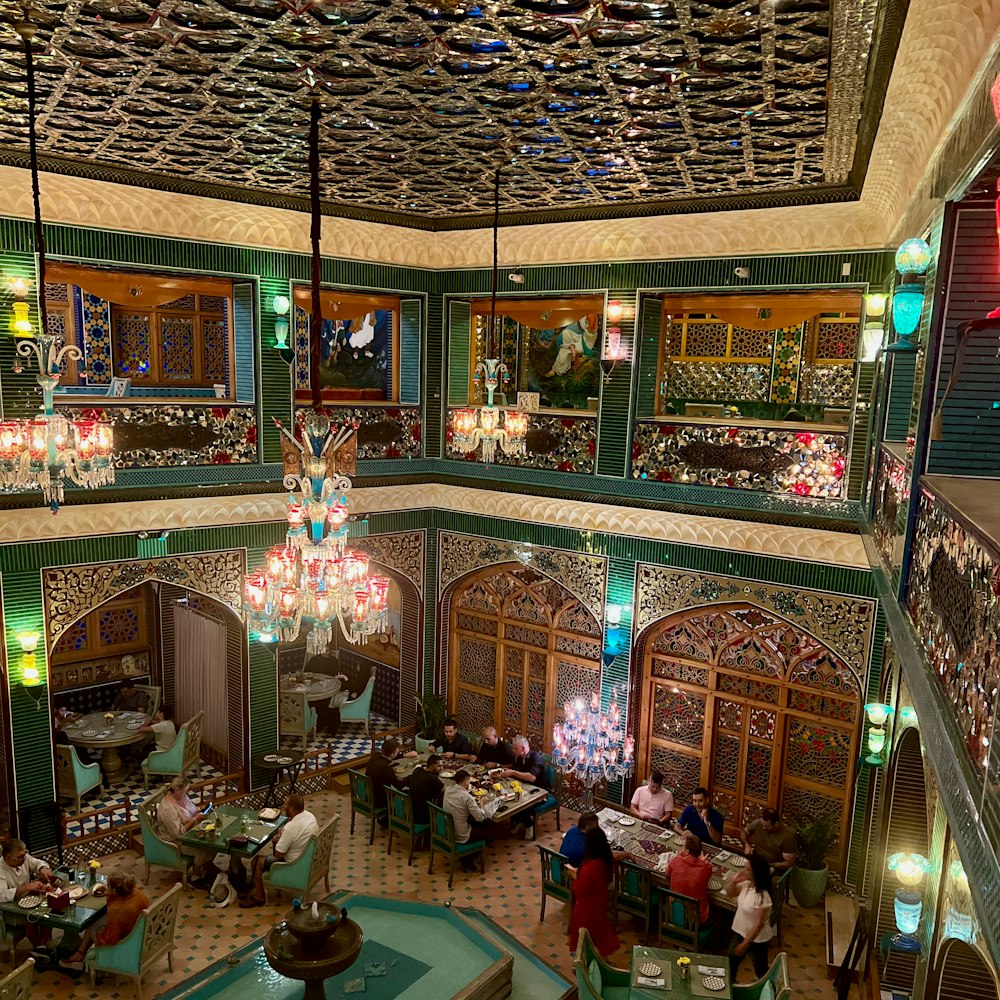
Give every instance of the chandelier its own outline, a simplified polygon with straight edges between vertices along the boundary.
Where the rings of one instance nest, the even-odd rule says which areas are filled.
[[[487,394],[487,405],[478,409],[462,409],[455,412],[453,420],[453,441],[458,450],[473,454],[481,445],[483,461],[491,465],[495,460],[498,446],[507,455],[522,455],[526,453],[527,414],[512,410],[501,411],[494,403],[494,394],[499,385],[500,379],[509,376],[508,368],[499,357],[500,338],[496,335],[497,314],[499,195],[501,170],[498,166],[494,179],[493,250],[491,309],[487,333],[487,358],[477,364],[472,377],[476,383],[481,377]]]
[[[332,427],[328,416],[323,412],[319,377],[322,316],[320,300],[319,101],[313,98],[309,136],[312,266],[311,383],[313,410],[299,421],[299,440],[274,421],[298,458],[301,472],[284,476],[284,486],[289,490],[286,541],[268,552],[264,567],[245,575],[243,608],[251,640],[266,643],[295,641],[304,621],[312,626],[306,640],[306,658],[324,653],[333,637],[334,621],[350,644],[366,641],[369,635],[386,631],[389,579],[368,574],[368,555],[347,549],[349,513],[347,494],[352,485],[349,476],[336,468],[337,453],[356,431],[353,423]]]
[[[81,487],[96,488],[114,483],[112,425],[94,420],[71,419],[55,413],[53,397],[66,360],[78,360],[83,356],[75,345],[64,345],[63,338],[50,333],[45,294],[45,245],[40,206],[35,119],[35,85],[32,44],[37,28],[31,22],[21,22],[15,27],[24,44],[28,85],[30,170],[33,196],[35,241],[38,256],[40,331],[34,335],[28,315],[27,295],[30,287],[22,277],[8,280],[8,288],[13,297],[11,331],[17,339],[16,354],[37,364],[36,380],[42,391],[43,408],[35,417],[0,420],[0,489],[11,491],[39,490],[54,512],[64,500],[64,489],[67,478]],[[19,374],[24,368],[16,363],[14,371]]]
[[[575,777],[585,789],[581,801],[584,812],[592,809],[594,786],[628,777],[633,772],[635,746],[633,737],[624,735],[621,726],[621,711],[614,694],[605,715],[601,713],[599,694],[593,691],[588,708],[582,699],[564,703],[564,722],[553,727],[553,761],[563,774]]]

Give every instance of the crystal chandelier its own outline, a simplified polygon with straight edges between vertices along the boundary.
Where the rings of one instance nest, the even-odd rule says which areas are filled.
[[[37,27],[29,22],[21,22],[15,27],[24,44],[28,84],[30,168],[33,198],[35,239],[38,256],[40,329],[37,335],[33,333],[28,315],[28,283],[20,278],[11,279],[7,285],[13,297],[11,331],[17,339],[16,354],[37,364],[37,381],[42,391],[43,409],[32,418],[0,420],[0,489],[11,491],[40,490],[54,513],[64,500],[64,489],[67,478],[81,487],[96,488],[114,483],[112,425],[94,420],[69,418],[55,413],[53,398],[66,359],[79,360],[83,355],[75,345],[64,345],[62,338],[49,332],[45,292],[45,245],[40,208],[35,118],[35,85],[32,46]],[[19,374],[24,369],[16,363],[14,371]]]
[[[389,579],[368,576],[368,555],[346,549],[349,515],[347,495],[352,485],[349,476],[331,467],[339,450],[356,430],[353,423],[334,428],[323,411],[319,378],[322,317],[320,300],[319,101],[312,100],[309,139],[312,265],[311,371],[312,411],[300,421],[301,438],[297,440],[276,421],[280,431],[298,453],[302,472],[285,476],[284,485],[289,490],[286,543],[269,550],[264,567],[245,575],[243,608],[251,640],[266,643],[295,641],[303,621],[311,624],[306,643],[306,658],[324,653],[332,638],[335,620],[349,643],[365,642],[370,635],[386,631]]]
[[[588,708],[582,699],[564,703],[564,722],[553,727],[553,761],[563,774],[575,777],[583,786],[582,807],[584,811],[592,810],[594,786],[625,778],[633,773],[635,744],[632,736],[625,736],[621,728],[621,711],[614,694],[605,715],[601,713],[599,694],[593,691]]]
[[[526,453],[527,414],[512,410],[501,411],[494,405],[494,395],[501,378],[508,376],[508,367],[498,358],[500,341],[496,331],[497,320],[496,311],[498,272],[498,248],[499,196],[501,171],[499,167],[495,170],[494,187],[493,250],[491,309],[487,334],[487,358],[477,364],[473,377],[476,382],[482,377],[487,396],[487,406],[477,409],[463,409],[455,412],[453,423],[453,441],[458,450],[471,453],[482,445],[482,458],[488,465],[495,461],[498,445],[507,455],[522,455]]]

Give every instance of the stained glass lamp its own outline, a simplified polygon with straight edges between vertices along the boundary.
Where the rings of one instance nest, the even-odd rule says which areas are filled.
[[[912,238],[904,241],[898,248],[895,259],[896,269],[902,274],[908,274],[921,275],[925,273],[932,259],[931,248],[925,240],[918,238]]]
[[[924,303],[924,290],[923,285],[916,283],[898,285],[893,294],[892,308],[893,324],[898,340],[885,349],[891,352],[914,352],[919,348],[909,340],[918,327]]]

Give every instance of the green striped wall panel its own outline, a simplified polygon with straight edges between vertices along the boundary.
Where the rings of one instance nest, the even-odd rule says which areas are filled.
[[[470,403],[471,327],[471,306],[469,302],[451,300],[447,303],[449,328],[447,344],[448,360],[448,393],[447,397],[449,406],[462,406]]]
[[[866,408],[863,414],[859,414],[855,404],[855,419],[852,436],[847,488],[847,494],[850,499],[857,500],[861,498],[870,443],[870,423],[873,411],[871,404]],[[876,365],[872,362],[858,362],[856,402],[871,401]]]
[[[618,325],[621,332],[621,345],[630,360],[615,367],[602,378],[596,461],[596,471],[599,476],[611,476],[622,478],[626,475],[631,451],[631,408],[633,377],[633,360],[635,356],[635,320],[623,317]],[[626,289],[614,289],[608,293],[608,298],[628,303],[631,293]]]
[[[241,403],[254,403],[257,396],[255,385],[256,360],[258,353],[255,332],[257,325],[255,321],[256,286],[249,282],[238,282],[233,286],[233,318],[235,357],[235,399]]]
[[[11,418],[31,416],[41,409],[41,396],[36,380],[28,367],[20,374],[15,374],[12,370],[16,365],[24,366],[25,362],[16,355],[17,340],[7,332],[13,316],[12,301],[5,286],[0,292],[3,304],[0,315],[0,416]],[[0,247],[5,247],[0,254],[0,274],[3,278],[23,277],[31,283],[31,291],[28,297],[29,317],[33,329],[38,330],[40,321],[38,305],[36,259],[34,254],[23,250],[16,250],[8,242],[0,242]]]
[[[662,301],[659,297],[643,296],[641,300],[641,333],[636,346],[636,361],[638,373],[636,396],[636,414],[638,418],[648,418],[655,415],[659,383],[658,362],[662,323]]]
[[[423,381],[422,356],[422,329],[423,299],[402,299],[400,306],[400,324],[399,403],[420,405],[421,399],[420,387]]]
[[[884,440],[898,442],[905,441],[908,433],[911,403],[914,391],[914,379],[917,354],[894,352],[891,360],[884,435]]]
[[[433,291],[427,301],[427,334],[425,340],[425,363],[423,448],[426,457],[435,458],[440,456],[444,437],[442,397],[445,391],[446,367],[444,348],[447,337],[445,325],[447,319],[443,314],[443,300],[437,288],[440,279],[435,275]]]
[[[435,526],[427,529],[425,559],[425,584],[423,610],[424,619],[423,628],[422,676],[418,678],[418,685],[424,694],[432,693],[435,687],[438,663],[437,619],[438,611],[438,531]]]
[[[277,419],[287,426],[291,423],[292,405],[291,372],[290,367],[275,348],[275,316],[272,306],[273,296],[282,295],[291,298],[292,291],[290,281],[286,275],[262,277],[260,283],[260,315],[258,345],[258,358],[261,386],[259,410],[260,417],[258,429],[258,450],[263,462],[281,462],[280,436],[272,421]],[[293,333],[290,329],[288,343],[293,343]]]

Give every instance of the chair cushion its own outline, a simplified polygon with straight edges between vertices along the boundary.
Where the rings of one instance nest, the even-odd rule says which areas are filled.
[[[595,958],[590,963],[588,967],[588,975],[592,986],[597,993],[602,993],[603,987],[603,981],[599,962]]]
[[[421,824],[415,823],[413,826],[413,832],[416,834],[420,834],[430,829],[430,824]]]
[[[545,800],[533,810],[534,814],[538,815],[555,809],[560,805],[556,797],[549,794]]]
[[[484,850],[486,845],[485,841],[477,841],[464,844],[456,844],[456,853],[460,855]]]

